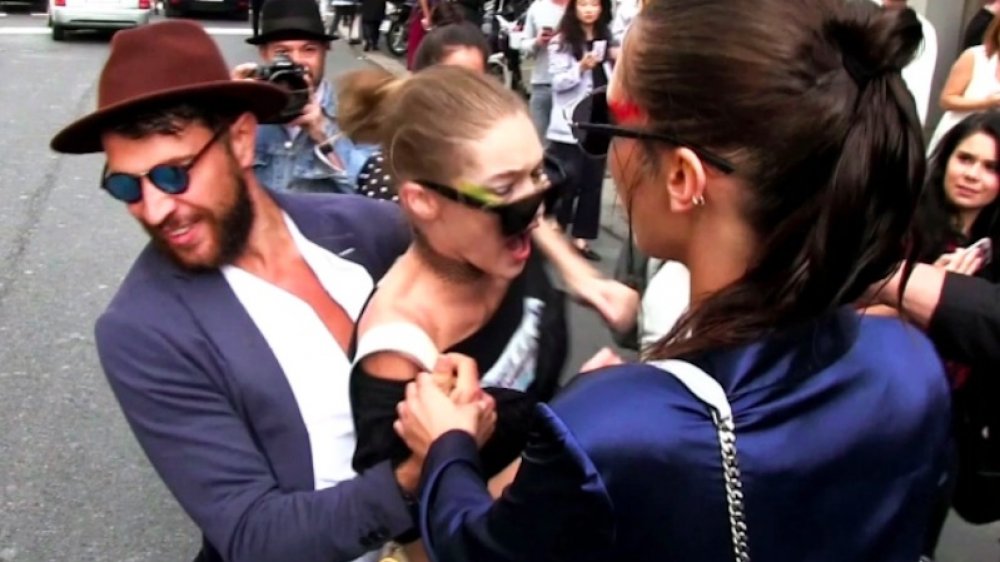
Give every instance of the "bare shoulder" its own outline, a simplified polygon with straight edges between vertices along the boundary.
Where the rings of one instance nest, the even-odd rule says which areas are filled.
[[[408,325],[413,327],[415,332],[427,333],[428,329],[418,307],[414,306],[412,297],[409,293],[405,272],[394,266],[382,281],[359,320],[358,333],[359,341],[368,332],[380,326],[399,325]],[[364,371],[371,376],[388,380],[412,380],[424,369],[414,355],[405,351],[406,347],[414,346],[423,351],[423,342],[400,342],[399,350],[382,350],[362,358],[361,365]]]
[[[414,360],[405,354],[389,351],[376,353],[365,358],[360,362],[365,373],[375,378],[396,381],[407,381],[415,379],[422,369]]]

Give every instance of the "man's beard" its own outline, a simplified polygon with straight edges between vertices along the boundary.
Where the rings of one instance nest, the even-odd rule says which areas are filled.
[[[217,244],[216,254],[199,263],[192,263],[177,255],[155,230],[147,225],[143,225],[149,234],[155,246],[168,256],[181,268],[191,271],[204,271],[216,269],[223,265],[230,264],[242,254],[246,247],[255,217],[253,205],[246,181],[238,171],[234,170],[230,173],[235,186],[235,201],[217,216],[207,211],[201,212],[198,220],[205,221],[212,238]]]

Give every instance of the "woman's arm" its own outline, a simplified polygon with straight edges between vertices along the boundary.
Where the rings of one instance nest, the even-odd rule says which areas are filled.
[[[614,516],[609,496],[595,467],[560,420],[545,406],[538,406],[538,415],[516,476],[498,500],[494,501],[482,476],[474,438],[475,412],[452,404],[422,376],[413,386],[401,411],[399,431],[414,450],[426,452],[422,478],[420,525],[425,544],[439,562],[474,561],[478,562],[571,560],[598,561],[613,560]]]
[[[617,333],[625,333],[634,328],[638,317],[639,295],[634,289],[616,280],[608,279],[581,256],[577,250],[566,240],[553,222],[547,219],[533,231],[533,240],[553,265],[566,285],[571,295],[597,311],[608,326]]]
[[[581,62],[575,59],[571,52],[563,48],[561,41],[555,40],[548,45],[549,57],[549,69],[552,80],[552,91],[557,92],[569,90],[574,88],[581,82],[584,69]]]
[[[427,30],[430,28],[431,14],[431,8],[428,0],[418,0],[419,7],[421,12],[420,14],[420,22],[424,29]]]
[[[600,271],[583,258],[580,254],[564,237],[557,223],[549,218],[541,219],[541,224],[532,231],[533,241],[555,268],[570,290],[571,294],[578,295],[577,287],[587,279],[603,277]]]
[[[965,98],[965,92],[972,78],[975,62],[975,55],[971,49],[964,52],[954,64],[941,94],[940,104],[943,109],[953,111],[975,111],[989,109],[1000,105],[1000,97],[994,95],[984,98]]]
[[[1000,286],[983,279],[951,272],[926,264],[917,264],[907,284],[901,305],[907,318],[919,326],[928,330],[929,335],[944,356],[958,361],[1000,365],[1000,348],[997,344],[1000,339]],[[877,293],[878,302],[885,305],[898,306],[898,295],[901,273],[897,272]]]

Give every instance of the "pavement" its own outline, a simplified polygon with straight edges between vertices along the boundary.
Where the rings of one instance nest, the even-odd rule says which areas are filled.
[[[59,128],[95,107],[97,76],[108,54],[108,35],[78,35],[63,43],[52,42],[42,14],[0,12],[0,152],[5,156],[0,171],[0,562],[177,562],[191,560],[201,541],[196,528],[171,497],[135,442],[104,379],[94,350],[93,325],[147,239],[123,207],[100,191],[98,179],[103,161],[100,155],[64,156],[49,152],[48,141]],[[996,527],[972,527],[953,520],[946,530],[938,562],[994,562],[1000,559]],[[610,339],[594,313],[574,305],[569,310],[572,332],[570,372]],[[200,20],[216,39],[229,65],[256,60],[256,49],[245,44],[245,22]],[[328,58],[328,76],[369,64],[339,41]],[[594,246],[606,259],[598,265],[607,272],[620,246],[612,216],[605,214],[608,236],[601,236]],[[606,187],[606,213],[614,212],[613,191]]]

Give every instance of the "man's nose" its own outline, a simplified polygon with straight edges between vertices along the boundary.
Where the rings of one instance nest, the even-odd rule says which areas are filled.
[[[176,209],[177,205],[174,196],[164,192],[155,186],[147,176],[141,179],[142,185],[141,216],[144,222],[151,226],[159,226]]]

